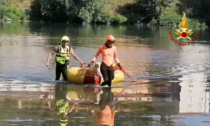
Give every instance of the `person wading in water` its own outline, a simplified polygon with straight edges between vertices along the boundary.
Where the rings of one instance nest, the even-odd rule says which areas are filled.
[[[50,63],[49,63],[51,59],[51,57],[55,54],[56,54],[55,58],[56,66],[56,76],[55,80],[59,80],[60,78],[61,73],[62,73],[63,79],[65,82],[67,79],[67,65],[69,64],[70,58],[70,53],[74,58],[74,59],[79,61],[81,66],[85,63],[81,60],[80,59],[74,52],[73,48],[71,47],[69,47],[68,43],[70,42],[69,37],[65,36],[64,35],[61,39],[61,44],[55,47],[53,51],[53,52],[50,53],[48,58],[47,61],[46,65],[49,69]]]
[[[105,85],[109,85],[107,86],[111,87],[112,81],[114,78],[114,71],[113,66],[114,60],[116,61],[117,65],[120,69],[122,69],[122,65],[121,67],[120,63],[117,53],[117,47],[113,45],[115,41],[115,39],[112,35],[108,35],[106,38],[106,40],[105,44],[100,47],[98,51],[95,55],[91,62],[88,66],[92,66],[93,65],[100,54],[102,55],[102,62],[100,68],[100,70],[104,80],[101,85],[103,86]]]

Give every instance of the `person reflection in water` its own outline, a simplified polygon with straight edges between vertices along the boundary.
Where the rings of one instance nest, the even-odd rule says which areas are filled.
[[[76,105],[77,107],[78,103],[78,102],[71,103],[70,104],[66,98],[67,89],[67,85],[57,84],[55,86],[55,92],[56,104],[55,102],[56,109],[58,113],[58,114],[60,117],[60,126],[67,126],[69,121],[68,116],[74,109]]]
[[[56,103],[56,108],[58,112],[58,113],[60,116],[60,126],[67,126],[68,124],[69,119],[68,118],[68,114],[72,112],[74,109],[76,105],[77,107],[78,103],[73,103],[73,105],[70,105],[68,101],[63,99],[59,99],[61,100],[57,100]]]
[[[117,112],[116,107],[115,105],[114,107],[113,97],[113,93],[111,92],[111,88],[106,88],[102,89],[103,91],[103,93],[101,95],[100,100],[98,105],[99,109],[98,111],[93,110],[90,105],[90,112],[96,117],[97,121],[97,126],[114,126],[114,121],[115,113]]]

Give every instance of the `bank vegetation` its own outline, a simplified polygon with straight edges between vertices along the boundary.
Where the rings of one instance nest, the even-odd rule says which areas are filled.
[[[0,0],[0,21],[33,21],[56,22],[60,22],[72,24],[72,23],[85,24],[132,24],[160,26],[177,26],[180,22],[182,18],[182,13],[185,12],[187,16],[189,24],[195,27],[201,27],[210,26],[210,10],[209,8],[210,4],[210,0],[145,0]]]

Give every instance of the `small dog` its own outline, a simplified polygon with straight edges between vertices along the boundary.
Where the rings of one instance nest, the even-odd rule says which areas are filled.
[[[95,76],[102,77],[100,70],[100,63],[99,62],[95,62],[95,63],[92,67],[91,65],[91,70],[94,74]]]

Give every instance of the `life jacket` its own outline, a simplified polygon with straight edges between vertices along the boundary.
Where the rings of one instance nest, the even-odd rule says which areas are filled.
[[[67,46],[64,48],[60,45],[58,45],[58,51],[55,58],[56,63],[63,64],[65,64],[69,62],[70,56],[69,50],[69,46]]]

